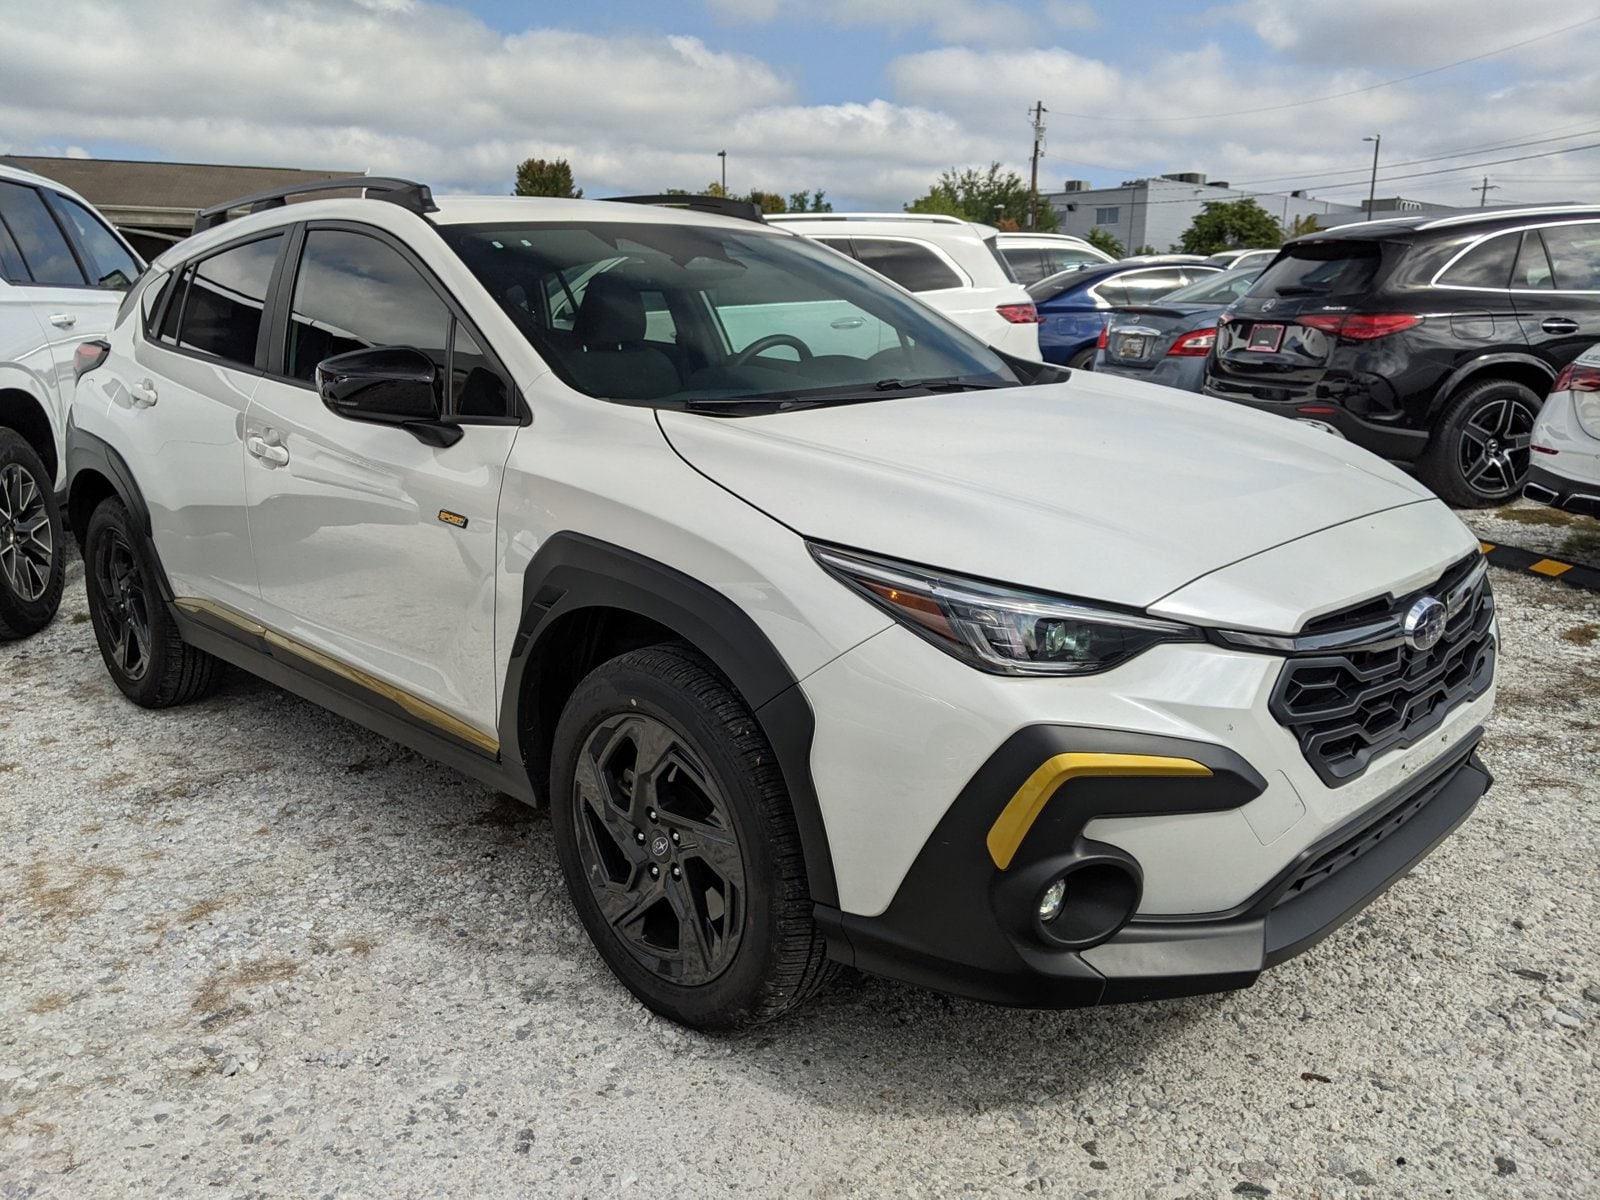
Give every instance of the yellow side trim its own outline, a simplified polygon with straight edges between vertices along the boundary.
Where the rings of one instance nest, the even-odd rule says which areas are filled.
[[[417,718],[490,754],[499,754],[498,740],[410,693],[289,637],[267,628],[224,605],[206,599],[182,597],[175,599],[176,606],[187,611],[207,614],[261,638],[272,646],[286,651],[390,701]]]
[[[1528,569],[1533,572],[1553,578],[1561,575],[1573,569],[1573,564],[1548,559],[1544,559],[1532,564]]]
[[[1487,554],[1494,550],[1496,548],[1495,544],[1480,541],[1480,548],[1482,553]]]
[[[1051,797],[1064,785],[1077,778],[1119,776],[1174,777],[1189,776],[1210,776],[1213,772],[1201,763],[1185,758],[1129,754],[1065,753],[1051,757],[1032,773],[1007,804],[989,831],[986,841],[991,858],[999,869],[1006,870],[1025,837]]]

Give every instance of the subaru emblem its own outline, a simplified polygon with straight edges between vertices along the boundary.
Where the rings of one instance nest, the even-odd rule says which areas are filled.
[[[1413,604],[1404,618],[1402,632],[1406,644],[1415,650],[1425,652],[1435,646],[1443,635],[1447,619],[1446,605],[1432,596],[1424,596]]]

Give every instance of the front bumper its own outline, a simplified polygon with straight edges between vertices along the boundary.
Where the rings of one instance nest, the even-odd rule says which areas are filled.
[[[1057,726],[1034,726],[1017,732],[976,774],[929,839],[886,911],[869,917],[824,908],[816,914],[835,958],[867,971],[986,1002],[1035,1007],[1072,1007],[1200,994],[1249,986],[1263,970],[1308,948],[1376,898],[1464,820],[1492,781],[1474,751],[1482,730],[1462,736],[1450,751],[1298,855],[1256,894],[1226,912],[1126,919],[1112,936],[1085,949],[1064,945],[1037,919],[1038,896],[1047,883],[1078,862],[1132,857],[1083,835],[1094,819],[1143,811],[1215,812],[1242,807],[1264,791],[1265,781],[1232,751],[1205,743]],[[1209,772],[1202,778],[1082,778],[1050,795],[1007,867],[998,870],[984,838],[999,804],[1025,784],[1036,763],[1056,753],[1085,753],[1179,756],[1201,762]],[[1070,885],[1067,903],[1094,903],[1094,897],[1073,897]]]

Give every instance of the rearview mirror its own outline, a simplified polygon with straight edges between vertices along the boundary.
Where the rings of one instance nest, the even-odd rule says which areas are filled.
[[[392,423],[436,420],[440,414],[437,367],[431,359],[418,350],[407,347],[376,347],[342,353],[323,360],[316,366],[315,377],[318,394],[332,411],[352,419]]]

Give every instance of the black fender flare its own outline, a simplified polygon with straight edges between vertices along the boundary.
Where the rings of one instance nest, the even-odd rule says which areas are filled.
[[[1441,411],[1449,398],[1465,379],[1489,367],[1504,365],[1512,365],[1536,369],[1553,382],[1559,372],[1543,359],[1528,353],[1502,352],[1487,354],[1474,358],[1452,370],[1437,388],[1428,407],[1427,416],[1430,421]]]
[[[135,522],[136,527],[146,540],[152,560],[158,567],[158,584],[167,602],[172,601],[172,590],[154,548],[150,511],[131,469],[117,450],[104,440],[77,427],[69,416],[65,437],[67,453],[67,509],[75,516],[80,477],[86,471],[91,471],[106,479]],[[84,521],[72,520],[74,533],[80,540],[87,525],[87,514],[82,514]]]
[[[562,618],[584,609],[617,609],[647,619],[676,633],[709,658],[750,706],[774,750],[787,785],[801,839],[812,897],[819,904],[837,906],[838,894],[830,847],[810,768],[814,723],[812,710],[788,665],[752,618],[726,595],[681,571],[624,547],[567,530],[547,538],[524,571],[522,614],[508,664],[501,709],[500,738],[502,747],[520,746],[530,666]]]

